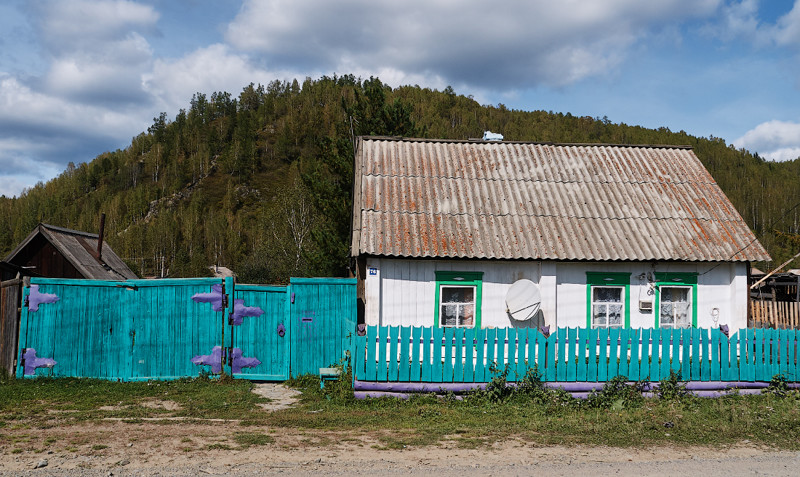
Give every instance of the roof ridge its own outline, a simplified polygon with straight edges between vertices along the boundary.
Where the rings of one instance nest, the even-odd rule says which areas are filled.
[[[563,143],[544,141],[524,141],[506,140],[498,141],[494,140],[490,141],[486,141],[481,139],[454,139],[432,138],[419,138],[396,136],[372,136],[366,135],[359,138],[366,140],[392,141],[399,142],[435,142],[450,143],[483,144],[495,145],[502,144],[525,144],[549,146],[564,147],[604,147],[627,148],[679,149],[687,149],[692,150],[694,146],[688,145],[652,144],[624,144],[602,143]]]
[[[717,185],[717,182],[713,180],[709,181],[681,180],[683,181],[653,181],[631,180],[621,180],[617,181],[609,180],[590,181],[584,180],[552,180],[542,179],[520,178],[484,177],[471,176],[433,175],[401,174],[379,174],[367,172],[363,174],[364,177],[407,178],[432,178],[462,180],[497,181],[518,182],[565,183],[582,183],[605,184],[652,184],[656,183],[661,184],[704,184]]]
[[[39,225],[50,230],[52,230],[64,233],[68,233],[74,235],[79,235],[94,238],[99,238],[99,235],[88,232],[71,229],[66,228],[44,223],[40,223]]]
[[[620,220],[643,219],[659,221],[668,220],[679,220],[702,221],[722,223],[740,223],[740,221],[732,218],[685,217],[671,216],[653,217],[641,216],[613,217],[593,215],[570,215],[540,214],[486,213],[473,213],[465,212],[461,213],[441,212],[428,212],[397,210],[382,210],[371,208],[366,208],[361,211],[382,214],[395,214],[418,215],[443,216],[462,217],[466,216],[485,217],[539,217],[587,219],[610,220]]]

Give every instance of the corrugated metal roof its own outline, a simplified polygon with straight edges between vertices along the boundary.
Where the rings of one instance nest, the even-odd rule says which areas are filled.
[[[96,250],[99,235],[40,223],[8,256],[5,260],[10,263],[18,253],[39,234],[43,235],[86,279],[116,280],[133,279],[138,278],[115,253],[105,240],[102,246],[102,262],[89,250]]]
[[[583,260],[759,261],[770,258],[736,210],[690,148],[671,146],[561,145],[536,143],[426,140],[360,137],[357,145],[352,253],[387,256]]]

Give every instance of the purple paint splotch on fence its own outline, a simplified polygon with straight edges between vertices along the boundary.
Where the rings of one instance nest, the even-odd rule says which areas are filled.
[[[39,292],[39,285],[30,285],[30,291],[28,297],[28,306],[30,311],[34,312],[38,311],[40,304],[48,304],[55,303],[61,299],[56,294],[44,293]]]
[[[238,374],[242,372],[242,368],[252,368],[257,366],[261,364],[261,361],[254,357],[244,357],[241,348],[233,348],[231,355],[231,370],[233,374]]]
[[[254,307],[244,306],[244,299],[234,299],[234,310],[231,316],[230,325],[237,326],[242,325],[244,317],[258,317],[265,313],[260,307]]]
[[[222,285],[216,284],[211,287],[212,291],[208,293],[198,293],[192,296],[192,300],[198,303],[212,303],[212,310],[218,312],[223,310],[223,296]]]
[[[36,350],[33,348],[25,348],[22,354],[22,361],[24,364],[24,375],[31,375],[35,374],[35,369],[40,368],[53,368],[57,363],[56,361],[50,358],[40,358],[36,356]]]
[[[217,374],[221,373],[221,368],[222,348],[219,346],[214,346],[212,349],[212,353],[208,355],[198,355],[191,358],[191,362],[196,365],[206,365],[211,366],[212,373]]]
[[[254,357],[244,357],[241,348],[233,348],[230,353],[230,363],[232,374],[240,374],[243,368],[252,368],[261,364],[261,361]],[[219,345],[212,348],[212,353],[208,355],[198,355],[191,358],[191,362],[196,365],[206,365],[211,366],[212,373],[217,374],[221,373],[222,369],[221,361],[222,355],[222,349]]]

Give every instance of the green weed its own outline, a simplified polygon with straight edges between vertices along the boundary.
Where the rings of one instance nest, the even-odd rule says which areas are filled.
[[[274,438],[262,433],[241,432],[234,434],[233,439],[240,447],[245,448],[252,446],[261,446],[274,443]]]

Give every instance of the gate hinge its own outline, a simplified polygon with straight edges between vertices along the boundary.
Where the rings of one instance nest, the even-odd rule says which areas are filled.
[[[222,306],[223,308],[227,308],[229,304],[229,296],[227,293],[222,295]]]

